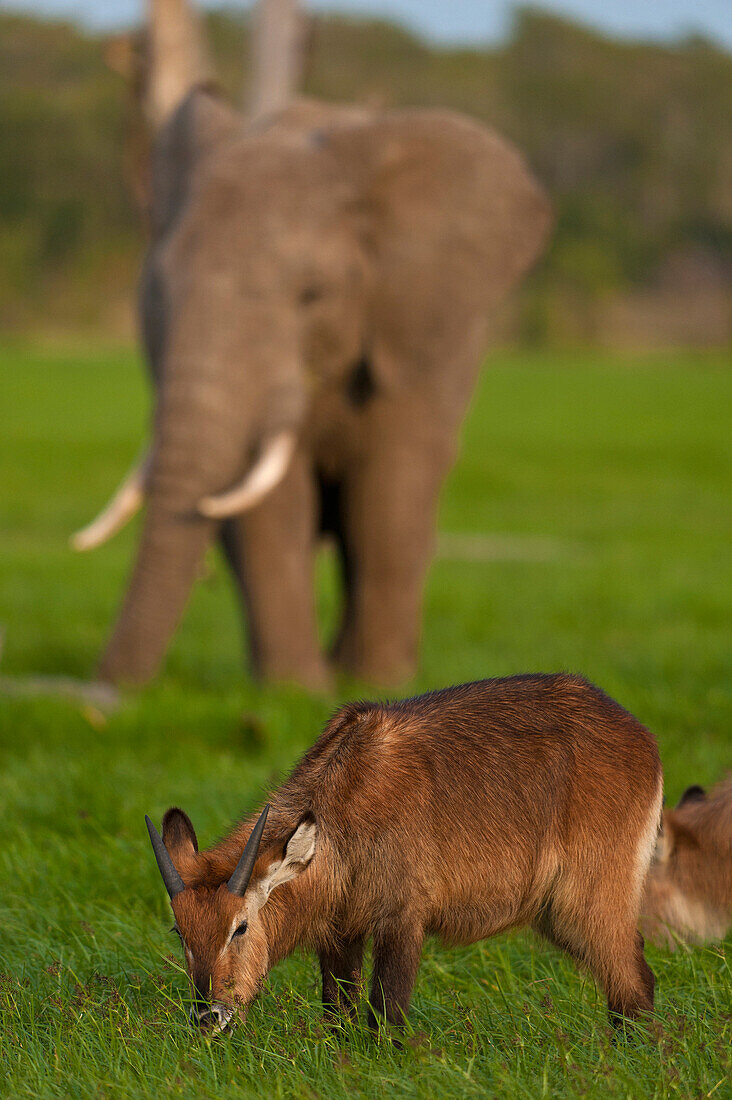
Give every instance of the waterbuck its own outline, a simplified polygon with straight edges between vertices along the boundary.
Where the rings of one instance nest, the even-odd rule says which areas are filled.
[[[732,772],[708,794],[699,786],[687,788],[675,809],[664,811],[662,828],[646,883],[642,905],[641,929],[654,943],[674,949],[677,938],[699,942],[723,938],[732,926]]]
[[[190,820],[179,808],[166,811],[161,838],[147,818],[156,859],[170,897],[194,995],[194,1016],[201,1027],[223,1029],[252,1002],[270,968],[302,944],[318,953],[326,1012],[355,1012],[365,940],[374,943],[369,1022],[404,1023],[426,935],[436,935],[446,943],[466,944],[527,924],[591,970],[605,993],[613,1023],[652,1008],[654,982],[637,929],[641,891],[656,840],[662,805],[662,774],[654,737],[631,715],[592,684],[577,676],[536,674],[475,682],[392,703],[355,703],[340,709],[260,815],[239,823],[223,841],[201,853]]]

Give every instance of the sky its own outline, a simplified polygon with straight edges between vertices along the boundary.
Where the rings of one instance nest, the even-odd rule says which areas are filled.
[[[567,15],[613,35],[667,41],[692,33],[702,33],[732,49],[732,0],[533,0],[533,6]],[[510,26],[511,0],[306,0],[305,6],[312,10],[349,12],[360,15],[383,16],[396,20],[425,37],[438,42],[475,43],[500,41]],[[145,0],[0,0],[0,9],[12,9],[81,20],[91,26],[106,29],[129,25],[141,19]],[[228,0],[230,6],[250,7],[250,0]],[[208,6],[220,6],[220,0],[198,0]]]

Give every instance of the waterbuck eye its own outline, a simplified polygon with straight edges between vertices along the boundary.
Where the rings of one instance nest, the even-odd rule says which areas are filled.
[[[247,929],[248,924],[246,920],[245,920],[236,928],[232,935],[232,939],[245,933]]]

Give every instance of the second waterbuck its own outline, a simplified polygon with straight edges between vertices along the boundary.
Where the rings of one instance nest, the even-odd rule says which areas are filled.
[[[237,825],[228,837],[202,852],[187,814],[172,808],[164,815],[162,839],[147,819],[155,856],[170,898],[194,996],[194,1017],[203,1028],[223,1029],[245,1013],[272,966],[303,944],[319,957],[326,1012],[356,1011],[365,941],[374,943],[369,1021],[405,1022],[425,937],[433,934],[448,944],[468,944],[514,927],[529,926],[588,968],[602,988],[614,1023],[652,1008],[654,981],[637,927],[641,892],[656,838],[662,803],[662,774],[654,738],[631,714],[583,678],[562,674],[514,676],[449,688],[399,702],[350,704],[339,711],[261,813]]]
[[[674,950],[677,941],[705,942],[723,939],[732,927],[732,772],[707,794],[700,786],[689,787],[675,808],[664,810],[661,830],[646,883],[642,906],[641,929],[654,943]]]

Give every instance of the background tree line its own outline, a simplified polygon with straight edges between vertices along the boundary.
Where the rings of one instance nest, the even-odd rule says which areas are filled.
[[[732,57],[708,42],[692,38],[672,47],[613,41],[570,22],[529,9],[518,10],[509,41],[492,49],[448,49],[431,46],[389,23],[320,16],[312,21],[304,86],[305,94],[385,105],[449,105],[486,121],[519,143],[554,199],[557,223],[551,252],[499,326],[499,336],[536,344],[590,343],[644,346],[724,344],[732,337],[730,282],[732,271]],[[134,54],[126,41],[91,35],[72,25],[0,13],[0,326],[6,331],[86,331],[126,337],[134,330],[133,290],[145,226],[132,194],[144,170],[144,148],[128,84],[118,70],[134,71]],[[247,24],[229,11],[207,16],[213,59],[227,91],[238,101],[245,76]]]

